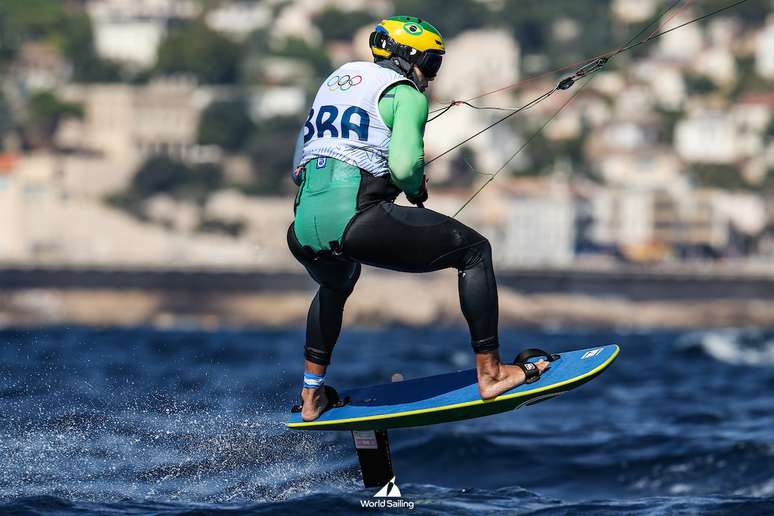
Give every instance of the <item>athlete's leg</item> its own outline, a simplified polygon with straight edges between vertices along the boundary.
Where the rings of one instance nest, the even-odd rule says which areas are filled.
[[[476,354],[480,391],[483,398],[493,397],[523,382],[524,374],[520,368],[501,364],[499,357],[497,288],[493,267],[490,243],[482,235],[455,219],[428,209],[405,207],[383,202],[356,216],[345,233],[343,240],[343,253],[359,262],[384,268],[407,272],[429,272],[453,267],[458,269],[458,280],[460,304],[469,328],[473,349]],[[538,367],[545,368],[546,362]]]
[[[289,248],[298,261],[306,268],[310,275],[320,286],[310,306],[307,319],[307,327],[305,347],[305,363],[304,386],[302,393],[302,417],[308,421],[316,419],[326,404],[323,386],[326,372],[333,349],[340,334],[344,307],[347,299],[352,292],[360,274],[360,264],[327,256],[317,256],[311,251],[302,247],[298,242],[291,224],[287,236]]]
[[[428,209],[420,208],[411,208],[383,202],[356,216],[345,233],[343,241],[343,253],[358,262],[398,271],[419,273],[455,268],[459,271],[458,279],[461,308],[469,326],[473,348],[481,353],[498,349],[497,327],[498,323],[497,287],[493,269],[490,243],[484,236],[455,219]]]

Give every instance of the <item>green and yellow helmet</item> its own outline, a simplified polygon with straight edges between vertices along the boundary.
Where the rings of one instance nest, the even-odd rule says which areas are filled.
[[[424,74],[431,78],[435,76],[440,68],[445,48],[443,38],[438,30],[430,23],[418,18],[406,16],[394,16],[381,21],[370,36],[370,47],[375,60],[391,59],[395,57],[401,58],[411,65],[417,65]]]

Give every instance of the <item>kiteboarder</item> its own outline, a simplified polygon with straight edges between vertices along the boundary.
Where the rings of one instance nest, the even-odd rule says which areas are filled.
[[[493,269],[491,247],[487,239],[458,220],[422,207],[428,196],[424,167],[424,131],[429,105],[423,92],[439,71],[445,51],[443,38],[433,25],[416,17],[396,16],[381,21],[369,38],[374,62],[350,62],[336,69],[320,86],[298,142],[293,175],[299,187],[294,205],[295,219],[286,233],[291,252],[320,286],[308,312],[305,348],[305,368],[302,395],[302,418],[306,421],[316,420],[329,404],[331,390],[325,388],[325,374],[341,329],[344,306],[359,277],[362,264],[403,272],[420,273],[456,267],[461,308],[469,328],[472,347],[475,353],[479,394],[487,400],[527,381],[536,381],[549,362],[503,364],[499,355],[497,286]],[[413,207],[398,206],[393,202],[402,191]]]

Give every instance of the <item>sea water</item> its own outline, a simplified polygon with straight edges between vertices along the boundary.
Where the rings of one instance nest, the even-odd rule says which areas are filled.
[[[303,331],[163,331],[147,329],[58,328],[0,331],[0,513],[77,514],[89,513],[138,514],[226,513],[231,514],[309,513],[518,514],[774,514],[774,331],[734,329],[708,332],[634,332],[505,330],[502,334],[503,355],[512,356],[525,347],[541,347],[554,352],[615,343],[621,346],[619,358],[603,375],[578,389],[540,405],[482,419],[390,432],[398,497],[373,498],[378,489],[362,489],[350,433],[290,431],[283,426],[291,404],[297,402],[302,378]],[[379,331],[346,329],[335,351],[327,382],[341,388],[387,382],[396,372],[410,379],[474,366],[465,330],[393,328]]]

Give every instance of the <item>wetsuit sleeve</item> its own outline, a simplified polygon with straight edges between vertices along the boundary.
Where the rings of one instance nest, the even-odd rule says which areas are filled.
[[[402,190],[411,195],[418,195],[422,186],[424,170],[424,147],[423,136],[428,113],[428,101],[424,95],[409,84],[397,84],[386,91],[380,100],[379,105],[380,112],[385,121],[392,131],[388,155],[388,161],[392,182]]]

